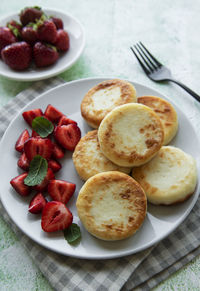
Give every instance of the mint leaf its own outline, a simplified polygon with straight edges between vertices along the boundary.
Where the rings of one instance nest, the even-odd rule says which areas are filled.
[[[65,239],[66,239],[69,244],[72,244],[78,242],[78,239],[82,238],[81,237],[81,233],[80,228],[77,224],[73,223],[68,227],[68,228],[63,231]]]
[[[44,117],[40,116],[39,116],[35,118],[34,118],[32,122],[32,127],[34,131],[35,131],[43,138],[47,137],[47,136],[53,132],[54,128],[54,127],[53,123]]]
[[[47,160],[41,156],[40,155],[36,155],[32,160],[30,164],[28,176],[24,179],[24,184],[28,186],[34,186],[40,184],[44,179],[47,173],[48,165]]]

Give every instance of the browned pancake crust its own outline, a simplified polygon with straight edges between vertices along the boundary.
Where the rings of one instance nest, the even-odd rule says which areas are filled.
[[[76,204],[79,217],[87,230],[93,235],[104,240],[120,240],[131,236],[138,230],[143,222],[146,215],[147,205],[147,201],[146,196],[141,186],[131,177],[123,173],[116,171],[110,171],[108,172],[101,173],[89,178],[80,191]],[[95,219],[95,215],[92,214],[92,208],[99,205],[105,199],[106,202],[103,212],[98,213],[98,218],[101,214],[103,217],[101,223],[97,223]],[[108,204],[106,198],[109,192],[112,198],[109,200],[111,207],[116,200],[118,205],[120,205],[121,213],[120,209],[116,216],[116,210],[117,206],[113,209],[113,213],[106,213]]]
[[[94,87],[90,89],[84,97],[81,104],[81,113],[83,117],[87,122],[88,124],[94,128],[98,128],[101,122],[106,115],[114,108],[121,105],[132,102],[136,102],[136,93],[134,88],[131,84],[126,81],[118,79],[114,79],[110,80],[107,80],[100,83]],[[92,97],[94,93],[102,89],[112,89],[116,87],[120,87],[121,89],[121,95],[120,99],[116,100],[112,107],[106,110],[107,109],[103,109],[92,111],[87,109],[93,104],[93,102]]]

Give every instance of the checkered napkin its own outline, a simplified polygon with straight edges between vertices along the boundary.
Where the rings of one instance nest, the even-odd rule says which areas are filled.
[[[30,239],[20,231],[8,216],[0,202],[0,213],[16,234],[28,253],[49,281],[55,290],[92,291],[96,290],[103,291],[115,291],[119,290],[123,291],[134,290],[149,290],[190,261],[195,257],[200,254],[200,201],[198,200],[189,217],[167,238],[155,246],[148,249],[137,254],[117,259],[103,260],[87,260],[73,258],[57,254],[42,247]],[[4,107],[0,111],[0,137],[2,136],[9,123],[19,111],[29,102],[43,92],[64,82],[64,81],[58,78],[53,78],[48,80],[35,83],[32,87],[22,92]]]

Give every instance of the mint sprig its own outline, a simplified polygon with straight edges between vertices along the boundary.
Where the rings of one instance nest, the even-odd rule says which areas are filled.
[[[34,186],[40,184],[44,179],[47,173],[48,165],[48,163],[46,159],[39,155],[36,155],[32,160],[30,164],[29,171],[27,176],[24,180],[24,184],[28,186]]]
[[[34,131],[35,131],[43,138],[47,137],[47,136],[53,132],[54,128],[54,127],[53,123],[44,117],[40,116],[39,116],[35,118],[34,118],[32,122],[32,127]]]
[[[68,243],[71,244],[77,243],[81,237],[81,233],[80,228],[77,224],[73,223],[67,228],[68,229],[63,230],[64,236]]]

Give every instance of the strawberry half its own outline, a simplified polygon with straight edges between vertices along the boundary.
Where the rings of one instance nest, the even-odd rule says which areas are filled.
[[[26,156],[24,152],[23,152],[18,161],[17,164],[20,168],[26,171],[29,169],[30,163]]]
[[[43,116],[43,113],[41,109],[37,108],[38,109],[34,109],[27,111],[23,112],[22,115],[25,121],[32,127],[32,123],[33,119],[39,116]]]
[[[52,155],[54,157],[52,158],[59,159],[63,158],[65,154],[65,150],[59,145],[57,143],[53,143],[54,149],[53,147],[53,151]]]
[[[42,214],[41,225],[42,229],[46,232],[52,232],[65,229],[69,227],[72,224],[73,218],[72,214],[68,208],[62,203],[58,201],[51,201],[46,204],[43,209]]]
[[[54,160],[52,160],[52,159],[48,161],[48,167],[51,168],[54,173],[59,171],[62,167],[60,163],[58,161]]]
[[[15,145],[15,149],[20,152],[23,152],[24,147],[24,143],[28,140],[30,136],[29,137],[29,133],[27,129],[25,129],[21,134],[18,139]]]
[[[69,124],[67,125],[57,126],[54,131],[54,136],[57,142],[66,149],[73,151],[75,148],[81,137],[81,132],[79,127],[75,124]]]
[[[65,204],[68,202],[74,193],[75,191],[76,185],[72,183],[66,181],[60,180],[53,180],[49,182],[48,188],[48,192],[52,199],[56,201],[59,201]]]
[[[48,118],[50,121],[55,122],[57,123],[59,120],[64,114],[61,112],[56,108],[50,104],[49,104],[46,109],[44,113],[44,116]]]
[[[16,42],[6,46],[1,51],[2,60],[11,68],[14,70],[22,71],[28,68],[31,62],[32,58],[32,50],[31,46],[27,43],[23,41],[19,42]]]
[[[43,209],[47,202],[43,195],[41,194],[43,193],[37,193],[32,199],[30,202],[28,210],[32,213],[35,214],[41,213]]]
[[[57,29],[57,38],[55,44],[56,48],[60,51],[66,51],[68,50],[70,45],[70,41],[68,33],[64,30],[63,29],[59,29],[58,31]]]
[[[42,182],[38,185],[34,186],[34,189],[38,191],[38,192],[42,192],[46,190],[48,185],[50,181],[51,180],[55,179],[55,176],[52,170],[53,169],[48,168],[47,173],[45,177]]]
[[[73,120],[68,118],[67,116],[63,115],[60,119],[58,125],[59,126],[63,125],[67,125],[73,123],[77,125],[77,122]]]
[[[24,173],[14,178],[10,181],[10,183],[12,186],[17,192],[18,193],[22,196],[26,196],[29,195],[31,188],[28,186],[24,184],[24,179],[27,177],[28,173]]]
[[[50,139],[46,138],[45,139],[38,137],[32,137],[24,143],[24,151],[29,161],[31,161],[34,157],[35,155],[39,155],[48,160],[49,159],[51,158],[52,153],[53,149],[53,145]]]

